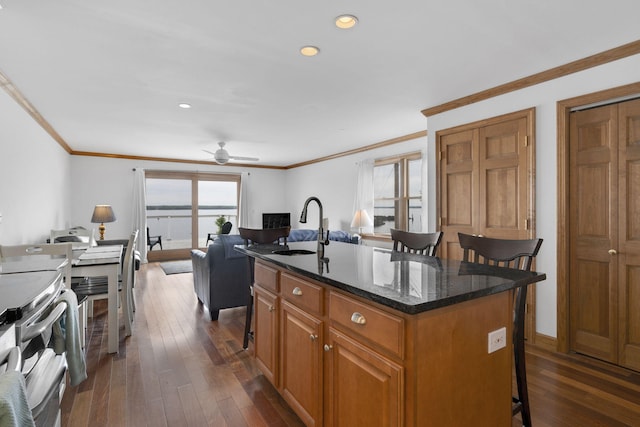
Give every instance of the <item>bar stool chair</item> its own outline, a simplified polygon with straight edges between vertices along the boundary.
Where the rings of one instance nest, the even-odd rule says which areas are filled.
[[[443,233],[441,232],[427,233],[420,233],[404,231],[396,229],[391,229],[391,237],[393,241],[393,250],[395,251],[434,256],[441,241]]]
[[[245,240],[245,245],[248,246],[251,244],[256,245],[279,245],[281,244],[286,245],[290,230],[290,227],[282,227],[280,228],[258,229],[242,228],[238,228],[240,236]],[[248,349],[248,343],[251,332],[251,323],[253,307],[253,292],[254,270],[254,259],[250,257],[249,263],[250,273],[250,289],[249,300],[247,306],[243,344],[244,349]]]
[[[530,271],[534,259],[537,255],[543,240],[539,239],[516,240],[498,239],[474,236],[462,233],[458,233],[460,245],[463,250],[463,260],[469,262],[489,264],[503,267]],[[531,427],[531,416],[528,395],[526,373],[524,341],[524,321],[525,317],[527,288],[519,287],[515,289],[513,340],[513,346],[517,387],[517,396],[512,397],[513,404],[512,409],[512,417],[521,412],[523,426]]]

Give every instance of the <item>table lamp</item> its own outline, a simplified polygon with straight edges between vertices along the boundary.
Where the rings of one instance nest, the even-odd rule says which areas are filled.
[[[91,221],[93,223],[100,223],[99,229],[100,235],[100,240],[104,240],[104,235],[106,227],[105,228],[104,223],[109,222],[115,222],[116,218],[112,208],[110,205],[96,205],[94,209]]]
[[[369,227],[373,226],[373,222],[368,214],[366,210],[357,210],[355,214],[351,224],[351,228],[358,228],[360,234],[362,234],[362,228]]]

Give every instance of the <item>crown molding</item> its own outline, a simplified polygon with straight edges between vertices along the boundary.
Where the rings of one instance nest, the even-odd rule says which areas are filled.
[[[538,73],[507,83],[470,95],[435,106],[424,109],[420,112],[427,117],[468,105],[481,101],[548,81],[604,64],[638,54],[640,53],[640,40],[638,40],[609,50]]]

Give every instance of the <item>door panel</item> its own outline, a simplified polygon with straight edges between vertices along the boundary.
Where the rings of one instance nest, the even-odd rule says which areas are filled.
[[[609,250],[617,247],[617,161],[616,106],[605,106],[570,114],[570,167],[572,172],[570,179],[570,291],[570,338],[572,350],[614,363],[618,361],[617,341],[618,307],[616,282],[618,274],[616,259],[609,254]]]
[[[619,106],[619,156],[620,160],[619,185],[620,196],[619,221],[620,226],[619,235],[619,247],[617,257],[619,268],[619,299],[620,315],[619,364],[632,369],[640,371],[640,100],[622,102]]]
[[[479,204],[480,216],[477,233],[496,238],[522,239],[529,238],[529,232],[527,228],[528,208],[532,191],[529,187],[528,172],[529,157],[527,147],[528,143],[527,134],[527,118],[522,118],[485,126],[479,130]]]
[[[441,229],[444,233],[440,248],[442,258],[462,258],[462,252],[459,248],[457,232],[472,233],[475,226],[474,222],[477,215],[477,206],[476,195],[477,179],[474,172],[477,168],[477,136],[476,130],[467,130],[442,136],[439,140],[440,163],[440,190],[439,205]]]

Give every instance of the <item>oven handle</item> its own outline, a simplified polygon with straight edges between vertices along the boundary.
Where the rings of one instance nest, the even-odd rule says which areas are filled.
[[[8,353],[5,359],[7,366],[6,364],[7,371],[20,371],[22,367],[22,356],[21,351],[19,347],[13,347]],[[5,361],[0,361],[1,364]]]
[[[33,324],[27,327],[21,339],[23,343],[28,341],[43,333],[48,328],[66,311],[67,306],[67,302],[61,301],[63,302],[58,303],[48,316],[43,320],[39,322]]]

